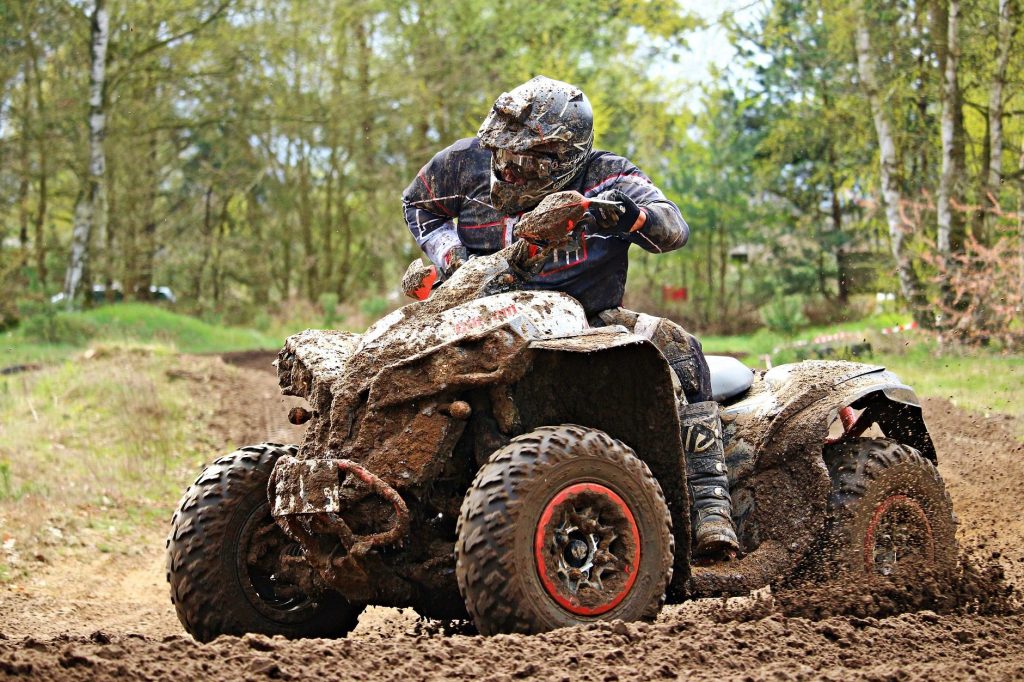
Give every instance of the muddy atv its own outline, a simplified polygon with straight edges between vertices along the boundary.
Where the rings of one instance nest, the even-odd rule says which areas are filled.
[[[428,618],[471,619],[481,633],[534,633],[599,619],[652,620],[666,601],[746,592],[785,581],[950,568],[956,561],[953,508],[935,466],[936,454],[914,392],[883,367],[845,362],[802,362],[755,373],[732,358],[709,357],[715,398],[720,405],[740,554],[736,559],[690,565],[690,511],[673,373],[656,346],[619,326],[591,328],[580,304],[562,293],[522,289],[553,250],[572,248],[589,201],[574,192],[551,195],[516,227],[518,240],[501,252],[469,260],[424,301],[412,303],[381,319],[363,334],[308,330],[287,339],[276,364],[282,391],[309,402],[289,415],[293,423],[309,422],[301,446],[266,444],[241,449],[212,463],[186,492],[174,517],[167,545],[168,578],[179,619],[197,640],[250,632],[300,637],[344,636],[366,605],[410,607]]]

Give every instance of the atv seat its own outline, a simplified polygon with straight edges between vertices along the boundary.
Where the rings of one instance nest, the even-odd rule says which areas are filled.
[[[709,355],[706,358],[710,370],[712,391],[714,400],[720,402],[727,400],[744,392],[752,385],[754,377],[753,371],[734,357]]]

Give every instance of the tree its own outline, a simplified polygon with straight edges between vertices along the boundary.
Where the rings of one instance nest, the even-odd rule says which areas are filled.
[[[989,99],[988,118],[990,159],[987,176],[982,189],[982,203],[991,209],[998,208],[1000,189],[1003,178],[1003,157],[1004,149],[1003,118],[1004,92],[1006,84],[1012,40],[1015,29],[1014,15],[1015,11],[1014,3],[1010,0],[998,0],[998,13],[996,59],[992,73]],[[985,233],[989,232],[993,219],[992,210],[985,212]]]
[[[106,0],[95,0],[90,20],[90,31],[89,114],[88,120],[89,138],[89,162],[76,207],[70,254],[64,284],[65,305],[70,309],[83,276],[91,237],[94,231],[102,230],[106,219],[106,188],[105,183],[106,161],[104,146],[104,139],[106,135],[106,120],[105,97],[107,48],[109,41],[109,17],[106,6]]]
[[[962,237],[955,235],[955,223],[962,222],[961,218],[954,218],[953,202],[961,198],[958,186],[963,171],[960,165],[963,142],[957,123],[960,116],[961,100],[959,77],[960,44],[959,40],[960,0],[948,0],[946,52],[942,93],[941,137],[942,145],[942,168],[937,200],[937,247],[940,254],[947,259],[954,249],[959,250],[962,246]]]
[[[926,321],[921,304],[922,298],[918,281],[910,256],[905,247],[905,226],[900,214],[904,200],[898,182],[897,149],[888,113],[884,106],[875,69],[875,59],[871,46],[870,17],[864,0],[860,0],[854,5],[855,19],[855,47],[860,80],[870,107],[878,140],[881,188],[889,234],[891,252],[894,259],[902,295],[911,305],[919,322]]]

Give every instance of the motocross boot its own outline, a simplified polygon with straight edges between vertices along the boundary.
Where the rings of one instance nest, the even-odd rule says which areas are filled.
[[[691,498],[691,523],[694,542],[693,557],[716,558],[731,558],[740,549],[732,519],[732,508],[722,436],[722,427],[717,404],[713,400],[680,405],[680,418],[684,452],[686,459],[687,482]]]

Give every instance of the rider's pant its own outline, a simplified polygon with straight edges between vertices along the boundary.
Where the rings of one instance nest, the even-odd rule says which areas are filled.
[[[650,340],[664,355],[678,378],[684,395],[689,404],[712,400],[712,393],[709,368],[698,339],[687,332],[678,324],[668,319],[655,317],[620,307],[601,311],[594,322],[603,325],[622,325],[634,333]]]

